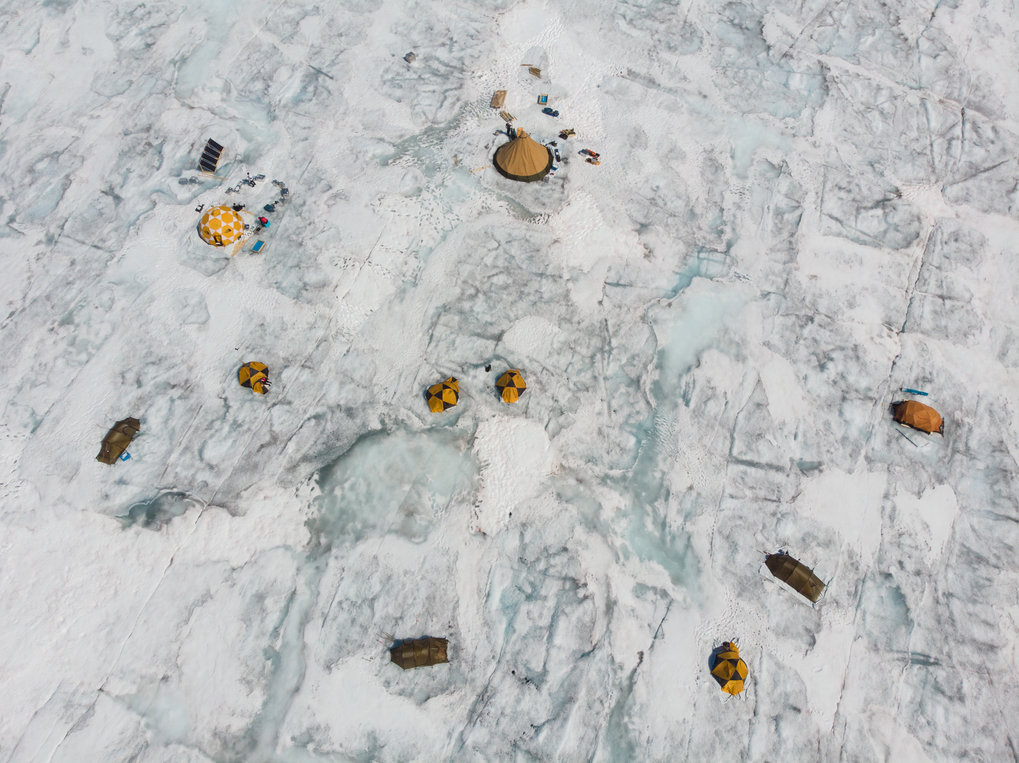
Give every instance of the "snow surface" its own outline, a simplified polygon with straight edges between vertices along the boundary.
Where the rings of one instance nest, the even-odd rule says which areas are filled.
[[[0,759],[12,761],[637,760],[1011,760],[1017,748],[1019,277],[1015,266],[1019,237],[1019,8],[1004,0],[474,2],[192,0],[142,3],[50,1],[5,9],[0,80],[2,401]],[[198,239],[195,206],[242,201],[254,210],[275,196],[271,178],[286,182],[292,199],[274,217],[265,255],[229,254]],[[490,167],[503,123],[487,103],[503,87],[518,124],[543,141],[572,126],[556,176],[534,185],[505,180]],[[762,553],[785,547],[831,583],[814,609],[766,573]],[[944,439],[895,427],[887,411],[902,386],[924,389],[947,420]],[[736,637],[752,674],[743,697],[727,702],[707,671],[712,648]],[[389,638],[449,637],[451,664],[405,672],[388,661]],[[129,461],[108,467],[93,459],[107,427],[127,415],[143,421]],[[422,390],[452,374],[461,380],[461,405],[442,416],[428,413]],[[275,385],[265,398],[238,387],[235,371],[247,359],[268,363]],[[506,367],[521,368],[530,388],[517,406],[502,404],[492,385]],[[227,146],[220,180],[191,177],[208,137]],[[541,115],[536,94],[546,92],[560,119]],[[267,180],[227,195],[247,171]],[[581,161],[583,147],[602,153],[600,167]]]

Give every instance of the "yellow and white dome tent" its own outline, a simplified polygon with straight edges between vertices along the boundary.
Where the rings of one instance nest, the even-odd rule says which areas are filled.
[[[221,205],[212,207],[204,213],[198,225],[198,233],[206,243],[215,246],[225,246],[234,243],[240,239],[244,232],[244,223],[241,215],[228,206]]]
[[[553,163],[553,156],[551,150],[535,141],[524,130],[519,129],[516,134],[516,138],[498,148],[494,154],[493,161],[496,168],[502,175],[510,179],[527,182],[541,180],[550,170]]]

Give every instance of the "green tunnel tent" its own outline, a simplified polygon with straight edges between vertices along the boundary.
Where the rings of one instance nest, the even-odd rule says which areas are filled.
[[[97,460],[105,464],[114,465],[125,451],[135,435],[140,431],[140,420],[130,417],[119,421],[114,424],[103,439],[100,452],[97,456]]]
[[[447,653],[448,645],[448,640],[444,638],[426,637],[422,638],[396,641],[390,651],[391,661],[405,670],[420,667],[430,666],[449,662]]]
[[[494,154],[493,161],[498,172],[509,179],[525,182],[539,181],[548,174],[553,164],[553,156],[551,150],[532,139],[524,130],[519,129],[515,138],[499,147]]]
[[[788,585],[809,600],[816,603],[826,586],[811,569],[783,551],[777,553],[766,555],[765,564],[774,576]]]

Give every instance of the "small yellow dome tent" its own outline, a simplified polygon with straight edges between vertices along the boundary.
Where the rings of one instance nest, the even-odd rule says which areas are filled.
[[[268,369],[266,365],[260,362],[254,361],[245,363],[241,366],[238,372],[238,377],[240,385],[254,390],[257,394],[264,394],[269,390],[271,383],[268,378]]]
[[[227,206],[213,206],[204,213],[198,225],[198,233],[206,243],[215,246],[225,246],[233,243],[240,239],[244,231],[244,223],[239,213]]]
[[[892,404],[894,420],[907,426],[929,433],[937,432],[943,435],[944,422],[941,416],[935,409],[922,403],[912,400],[900,401]]]
[[[498,148],[493,157],[495,168],[504,176],[513,180],[528,182],[540,180],[550,171],[553,163],[553,156],[551,151],[531,138],[523,129],[516,132],[516,138]]]
[[[785,583],[812,602],[816,602],[825,588],[825,585],[810,568],[782,551],[775,554],[766,555],[765,564],[774,576]]]
[[[390,650],[391,660],[405,670],[413,668],[429,666],[449,662],[447,652],[448,640],[444,638],[426,637],[423,638],[397,641]]]
[[[433,412],[442,412],[457,405],[459,396],[459,387],[458,380],[454,377],[450,377],[446,380],[432,386],[427,389],[427,399],[429,408]]]
[[[723,692],[735,696],[743,691],[748,674],[748,669],[746,664],[740,657],[738,648],[734,642],[724,642],[715,659],[715,663],[711,671],[712,675],[718,682]]]
[[[500,392],[503,401],[507,403],[516,403],[526,389],[526,384],[522,376],[518,370],[514,369],[509,369],[497,380],[496,385]]]

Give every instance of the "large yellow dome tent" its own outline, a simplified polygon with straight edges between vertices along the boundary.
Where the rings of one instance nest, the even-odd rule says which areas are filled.
[[[457,405],[459,396],[459,385],[458,380],[454,377],[449,377],[447,380],[430,386],[427,391],[427,400],[429,408],[432,412],[442,412]]]
[[[935,409],[922,403],[912,400],[893,403],[893,417],[895,421],[927,433],[937,432],[943,434],[944,424],[942,417]]]
[[[527,385],[519,371],[515,369],[509,369],[497,380],[496,385],[504,402],[509,403],[516,403],[525,390]]]
[[[505,177],[514,180],[529,182],[540,180],[550,171],[553,163],[553,156],[551,150],[532,139],[523,129],[516,132],[516,138],[498,148],[493,157],[495,168]]]
[[[723,692],[735,696],[742,692],[749,672],[746,663],[740,658],[738,646],[732,642],[724,642],[715,659],[715,663],[711,670],[711,674],[719,684]]]
[[[220,205],[208,209],[203,215],[198,225],[198,233],[206,243],[215,246],[225,246],[233,243],[240,239],[244,232],[244,223],[241,215],[228,206]]]
[[[268,369],[265,364],[257,361],[243,363],[238,372],[238,379],[241,386],[249,388],[259,394],[264,394],[268,391],[271,384],[268,378]]]

